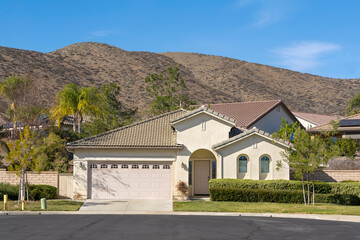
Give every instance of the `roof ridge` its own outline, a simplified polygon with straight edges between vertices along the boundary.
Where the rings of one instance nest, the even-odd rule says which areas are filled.
[[[211,109],[211,105],[223,105],[238,104],[244,104],[259,103],[275,102],[279,102],[283,101],[280,99],[276,99],[278,100],[263,100],[255,101],[239,102],[235,102],[221,103],[217,103],[211,104],[211,103],[209,104]]]
[[[322,116],[337,117],[342,117],[339,115],[330,115],[324,114],[312,113],[302,112],[292,111],[295,115],[296,113],[299,114],[305,114],[318,115]]]
[[[67,146],[71,146],[71,145],[83,142],[89,140],[99,137],[100,137],[125,129],[140,125],[141,124],[166,116],[182,111],[186,112],[186,110],[182,109],[178,109],[176,110],[158,115],[151,118],[146,119],[141,121],[136,122],[132,124],[128,125],[122,127],[107,131],[103,133],[95,135],[75,141],[68,143],[67,142]]]

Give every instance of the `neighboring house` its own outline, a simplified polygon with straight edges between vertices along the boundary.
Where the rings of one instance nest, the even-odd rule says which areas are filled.
[[[302,125],[306,129],[322,125],[327,124],[331,121],[333,120],[335,121],[341,117],[339,116],[325,115],[308,113],[300,112],[293,112],[294,115],[297,119]]]
[[[339,119],[339,124],[337,129],[337,133],[335,137],[340,138],[348,138],[355,139],[360,145],[360,114],[356,114],[356,115],[345,117]],[[332,125],[328,123],[329,124],[324,124],[319,126],[308,129],[307,130],[308,133],[313,134],[321,134],[322,132],[326,132],[333,131],[333,127]]]
[[[289,166],[284,162],[282,168],[277,169],[277,161],[282,161],[281,152],[290,146],[288,142],[272,139],[270,133],[264,132],[263,129],[273,133],[281,127],[281,117],[286,118],[290,123],[297,120],[281,101],[264,101],[262,102],[222,104],[214,104],[207,108],[203,106],[192,111],[188,111],[181,109],[98,135],[67,144],[68,150],[74,153],[74,197],[85,199],[169,199],[180,196],[176,189],[176,185],[180,180],[189,185],[189,196],[209,194],[208,180],[215,178],[263,179],[289,179]]]

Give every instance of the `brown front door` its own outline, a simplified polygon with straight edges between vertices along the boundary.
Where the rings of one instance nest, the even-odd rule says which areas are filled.
[[[210,161],[204,160],[196,160],[195,163],[195,187],[194,191],[195,195],[207,195],[209,194],[209,190],[210,170]]]

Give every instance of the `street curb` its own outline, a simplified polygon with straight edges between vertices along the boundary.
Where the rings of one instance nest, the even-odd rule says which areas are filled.
[[[336,215],[314,214],[290,214],[268,213],[254,213],[232,212],[174,212],[159,212],[137,211],[131,211],[123,212],[125,211],[117,212],[90,212],[68,211],[23,211],[0,211],[0,215],[64,215],[165,215],[188,216],[220,216],[243,217],[256,217],[279,218],[306,219],[334,221],[356,222],[360,222],[360,216],[344,215]]]

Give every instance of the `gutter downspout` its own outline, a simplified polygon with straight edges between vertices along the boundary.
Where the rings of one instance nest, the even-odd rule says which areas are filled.
[[[224,175],[223,166],[224,168],[223,159],[223,155],[222,157],[221,153],[218,153],[220,157],[221,167],[221,178],[222,180]]]

